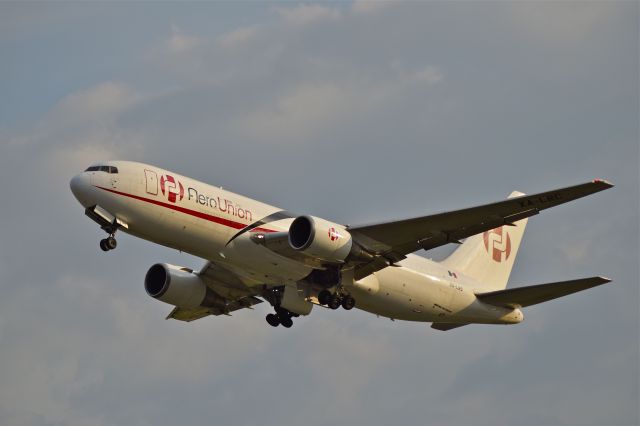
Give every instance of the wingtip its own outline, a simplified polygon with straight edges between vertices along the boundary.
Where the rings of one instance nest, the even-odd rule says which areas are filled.
[[[596,184],[603,184],[606,188],[610,188],[616,186],[612,183],[604,179],[597,178],[592,180],[592,182]]]
[[[596,277],[604,283],[608,283],[612,281],[613,280],[607,277],[601,276]]]

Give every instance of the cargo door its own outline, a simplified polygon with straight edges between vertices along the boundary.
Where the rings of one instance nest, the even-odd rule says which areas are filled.
[[[155,171],[145,169],[146,187],[146,192],[149,194],[153,195],[157,195],[158,193],[158,180],[157,175]]]

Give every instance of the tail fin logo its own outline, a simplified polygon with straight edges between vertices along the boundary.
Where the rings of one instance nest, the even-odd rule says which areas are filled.
[[[483,235],[484,244],[487,251],[491,256],[494,261],[499,262],[505,261],[509,258],[511,251],[511,242],[509,234],[505,228],[501,226],[492,230],[484,232]]]
[[[161,189],[162,193],[166,196],[170,202],[175,203],[182,200],[184,196],[184,186],[171,175],[165,175],[161,177],[160,184]]]

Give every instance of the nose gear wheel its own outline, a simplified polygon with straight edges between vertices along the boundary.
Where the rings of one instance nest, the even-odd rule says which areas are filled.
[[[110,235],[109,237],[101,240],[100,243],[100,247],[103,251],[107,251],[114,250],[117,246],[117,242],[114,236]]]

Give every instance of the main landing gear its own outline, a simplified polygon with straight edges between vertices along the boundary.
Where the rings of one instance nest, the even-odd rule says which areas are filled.
[[[280,307],[275,308],[276,313],[271,313],[266,316],[267,323],[273,327],[278,327],[276,326],[281,325],[286,328],[290,328],[293,324],[292,318],[300,316]]]
[[[108,238],[102,239],[100,242],[100,247],[103,251],[107,251],[114,250],[117,246],[117,242],[114,236],[114,234],[111,234]]]
[[[345,310],[350,310],[354,308],[356,303],[354,298],[348,294],[343,296],[336,293],[332,293],[327,290],[322,290],[318,295],[318,300],[320,304],[325,305],[334,310],[338,309],[341,305]]]
[[[267,323],[273,327],[277,327],[281,325],[286,328],[292,327],[293,323],[292,319],[301,316],[282,307],[281,305],[284,294],[284,286],[269,288],[271,289],[264,288],[263,297],[275,308],[275,313],[271,313],[266,316]]]
[[[265,318],[267,323],[273,327],[277,327],[281,325],[286,328],[292,327],[293,323],[292,319],[301,316],[284,308],[281,305],[284,294],[284,286],[269,288],[265,286],[262,295],[275,309],[275,313],[269,313]],[[337,292],[333,293],[326,289],[319,292],[318,297],[319,303],[335,310],[341,306],[346,310],[350,310],[354,308],[356,303],[355,299],[339,287]]]

